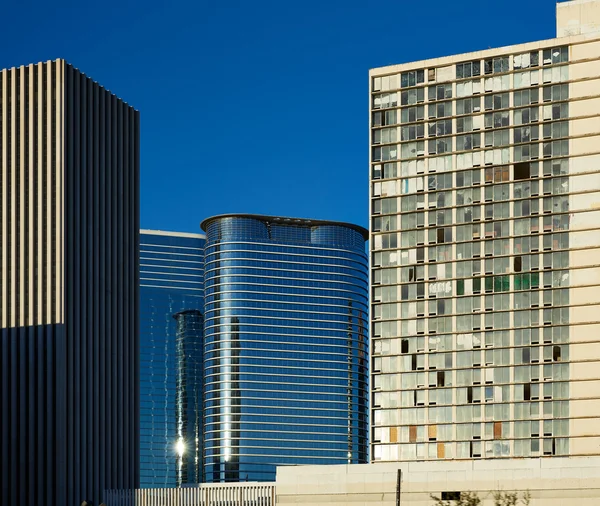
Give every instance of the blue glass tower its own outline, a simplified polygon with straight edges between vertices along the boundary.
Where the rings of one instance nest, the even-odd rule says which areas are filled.
[[[184,483],[202,481],[202,366],[203,257],[204,239],[203,235],[150,231],[142,231],[140,235],[140,479],[141,487],[173,487]]]
[[[367,315],[368,311],[367,259],[365,249],[366,229],[343,223],[249,215],[225,215],[207,219],[201,224],[206,236],[205,261],[205,337],[204,360],[205,404],[205,472],[207,482],[274,480],[276,465],[363,463],[367,461],[368,349]]]

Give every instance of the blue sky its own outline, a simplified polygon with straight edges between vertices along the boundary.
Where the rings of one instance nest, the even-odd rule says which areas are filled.
[[[63,57],[141,111],[141,227],[196,232],[203,218],[232,211],[347,221],[368,226],[368,68],[553,37],[555,30],[555,2],[548,0],[486,2],[470,0],[459,2],[359,1],[355,0],[249,1],[205,1],[137,2],[108,0],[104,2],[5,2],[1,34],[0,68]]]

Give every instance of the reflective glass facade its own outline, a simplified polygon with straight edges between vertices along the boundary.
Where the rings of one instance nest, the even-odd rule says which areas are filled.
[[[202,446],[202,395],[202,360],[203,256],[204,238],[200,235],[142,231],[140,238],[140,372],[140,479],[142,487],[173,487],[181,483],[201,482]]]
[[[205,469],[207,482],[274,480],[276,464],[328,464],[361,463],[367,460],[368,409],[367,260],[365,253],[366,231],[359,227],[337,223],[246,215],[231,215],[207,219],[201,224],[207,235],[205,255]]]

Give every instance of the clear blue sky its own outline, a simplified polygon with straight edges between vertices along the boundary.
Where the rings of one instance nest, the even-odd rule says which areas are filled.
[[[555,32],[555,3],[550,0],[431,2],[400,0],[205,1],[137,2],[108,0],[101,2],[4,2],[2,14],[0,68],[63,57],[141,111],[141,227],[196,232],[202,219],[214,214],[241,212],[340,220],[368,226],[368,68],[552,37]]]

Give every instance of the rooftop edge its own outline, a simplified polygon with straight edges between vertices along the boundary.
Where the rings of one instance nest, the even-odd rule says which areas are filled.
[[[268,221],[286,225],[295,225],[316,226],[323,225],[347,227],[359,232],[367,242],[369,238],[369,234],[368,230],[360,226],[345,222],[303,218],[281,217],[256,214],[238,213],[231,213],[227,214],[223,214],[210,217],[202,221],[200,225],[201,229],[206,232],[207,224],[213,221],[224,218],[249,218],[264,221]]]

